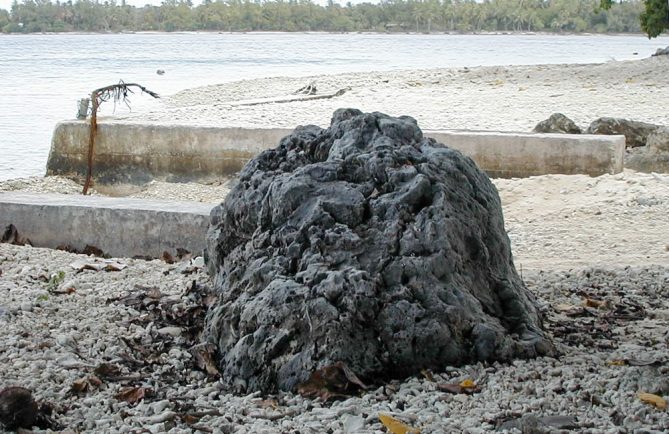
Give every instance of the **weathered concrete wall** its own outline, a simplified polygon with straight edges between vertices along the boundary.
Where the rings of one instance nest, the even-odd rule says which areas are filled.
[[[97,183],[104,184],[124,183],[139,184],[155,179],[175,182],[216,180],[239,171],[250,158],[265,149],[275,146],[281,138],[291,131],[286,129],[257,129],[193,127],[131,124],[103,123],[98,125],[94,161],[94,178]],[[63,175],[71,177],[84,177],[86,173],[89,135],[87,121],[70,121],[57,124],[53,137],[47,167],[47,175]]]
[[[548,174],[585,174],[593,176],[622,172],[625,147],[625,136],[553,134],[453,131],[425,131],[426,135],[462,152],[473,159],[489,176],[506,178],[534,176]]]
[[[183,248],[193,253],[202,251],[209,220],[209,213],[214,204],[187,202],[159,201],[139,199],[83,196],[74,195],[36,194],[5,192],[0,194],[0,229],[14,223],[20,235],[31,240],[34,246],[54,248],[63,245],[69,245],[81,251],[87,244],[98,247],[111,256],[144,256],[159,257],[165,250],[174,255],[177,248]]]
[[[253,156],[265,149],[276,146],[281,138],[289,134],[291,129],[214,128],[110,123],[100,124],[96,144],[93,173],[96,184],[140,184],[155,179],[179,182],[193,180],[208,181],[236,173]],[[493,177],[522,177],[546,174],[587,174],[592,176],[623,171],[624,136],[604,136],[457,131],[425,131],[425,135],[459,150],[474,159],[481,168]],[[88,140],[88,125],[84,120],[59,123],[55,129],[46,175],[62,175],[82,178],[86,172]]]

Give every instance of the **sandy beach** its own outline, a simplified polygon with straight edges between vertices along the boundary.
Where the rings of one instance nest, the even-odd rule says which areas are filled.
[[[342,107],[354,107],[367,112],[378,111],[394,116],[409,115],[415,118],[422,129],[451,129],[517,131],[531,131],[534,126],[555,112],[562,112],[583,128],[599,116],[619,117],[660,124],[669,124],[669,113],[663,109],[669,96],[668,55],[639,60],[590,65],[554,65],[508,66],[344,74],[296,78],[272,78],[248,80],[187,90],[165,99],[152,111],[120,117],[123,121],[212,126],[264,127],[292,127],[309,124],[327,127],[333,111]],[[313,81],[320,95],[331,95],[342,89],[347,90],[343,95],[329,99],[275,103],[270,101],[297,97],[292,93]]]
[[[120,271],[79,271],[73,264],[88,257],[54,250],[0,244],[0,388],[15,384],[31,389],[38,400],[52,404],[55,418],[68,432],[338,433],[384,433],[378,413],[390,413],[425,433],[542,432],[619,433],[659,433],[669,431],[669,412],[639,399],[640,391],[669,398],[668,363],[669,355],[669,174],[626,172],[594,178],[583,175],[550,175],[519,179],[496,179],[516,266],[545,314],[545,326],[559,348],[561,357],[445,368],[444,372],[373,387],[367,393],[334,403],[324,403],[292,394],[232,396],[216,380],[193,368],[192,338],[174,315],[161,316],[129,301],[155,287],[161,292],[154,305],[161,311],[189,310],[197,306],[213,283],[196,262],[175,263],[119,258]],[[415,117],[422,128],[527,131],[554,112],[562,112],[583,127],[599,116],[612,116],[669,125],[666,103],[669,99],[669,60],[666,56],[635,61],[588,65],[525,66],[395,72],[252,80],[188,90],[165,99],[155,110],[126,117],[121,121],[220,126],[266,126],[289,127],[310,123],[326,126],[335,108],[349,107]],[[190,200],[215,204],[223,200],[234,180],[213,185],[150,183],[134,197]],[[16,190],[78,194],[81,187],[69,180],[53,177],[0,182],[0,191]],[[344,95],[327,99],[278,103],[262,103],[283,98],[313,80],[322,95],[346,89]],[[481,386],[481,393],[452,395],[439,390],[438,384],[458,382],[470,377]],[[117,366],[120,372],[77,392],[75,382],[97,376],[103,362]],[[123,386],[149,388],[151,393],[137,405],[117,397]]]

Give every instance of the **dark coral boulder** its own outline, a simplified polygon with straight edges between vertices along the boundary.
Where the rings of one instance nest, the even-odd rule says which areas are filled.
[[[213,210],[207,241],[208,266],[220,299],[208,313],[206,327],[208,338],[218,345],[218,364],[225,382],[239,390],[271,392],[294,389],[314,371],[341,361],[362,379],[375,380],[407,377],[424,369],[443,370],[447,365],[531,357],[551,353],[554,349],[543,333],[537,306],[515,270],[498,194],[488,177],[467,156],[423,136],[414,119],[343,109],[335,111],[330,128],[300,127],[281,141],[278,147],[264,152],[248,163],[226,200]]]

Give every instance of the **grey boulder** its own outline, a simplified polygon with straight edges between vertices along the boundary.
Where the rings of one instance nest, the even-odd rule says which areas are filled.
[[[414,119],[342,109],[335,112],[328,130],[313,126],[299,127],[275,148],[262,153],[248,163],[225,201],[213,210],[207,238],[207,262],[219,299],[207,313],[205,336],[218,347],[217,362],[224,383],[236,392],[294,390],[315,371],[342,362],[364,381],[374,382],[414,375],[425,369],[442,370],[447,366],[472,362],[528,358],[555,352],[551,343],[544,335],[536,302],[517,274],[505,229],[499,195],[487,176],[467,156],[423,136]]]
[[[547,119],[538,123],[532,131],[536,133],[556,133],[577,134],[581,134],[582,132],[581,128],[576,125],[570,118],[560,113],[554,113]]]
[[[592,122],[586,131],[586,134],[621,135],[624,135],[626,139],[626,144],[627,148],[645,146],[649,135],[657,129],[659,125],[619,118],[601,117]]]

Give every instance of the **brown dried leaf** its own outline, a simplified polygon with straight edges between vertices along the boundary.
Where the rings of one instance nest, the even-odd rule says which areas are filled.
[[[654,406],[659,409],[663,410],[667,408],[667,401],[661,397],[657,395],[648,393],[639,393],[638,396],[641,401]]]
[[[85,393],[89,391],[102,385],[102,381],[97,377],[93,375],[89,375],[91,376],[84,377],[73,381],[73,383],[71,387],[71,391],[75,393]]]
[[[123,387],[115,396],[116,399],[125,401],[131,404],[135,404],[145,398],[151,396],[152,390],[148,388],[142,387]]]
[[[85,377],[73,381],[70,391],[77,393],[84,393],[88,391],[90,387],[90,385],[86,378]]]
[[[351,396],[361,390],[365,390],[366,386],[362,382],[348,366],[342,362],[338,362],[333,365],[327,366],[312,373],[307,381],[298,385],[297,392],[306,397],[319,397],[326,402],[329,398],[346,397]]]
[[[431,371],[427,369],[423,369],[422,368],[421,373],[424,377],[426,379],[431,382],[435,382],[435,380],[433,375]]]
[[[197,345],[191,348],[190,352],[193,356],[197,367],[212,376],[221,376],[214,359],[214,354],[216,349],[213,344],[206,343]]]
[[[196,423],[199,422],[200,419],[201,418],[190,414],[184,414],[180,416],[181,420],[186,424],[191,425]]]
[[[480,392],[480,387],[474,383],[471,379],[466,379],[458,384],[450,383],[442,383],[437,385],[437,389],[443,392],[454,394],[471,394]]]
[[[584,306],[589,307],[600,309],[607,307],[608,303],[606,301],[602,300],[598,300],[587,297],[586,297],[584,301]]]
[[[119,376],[121,373],[121,368],[116,365],[108,363],[102,363],[95,368],[94,373],[98,376],[102,378],[113,378]]]
[[[266,409],[268,408],[275,409],[279,408],[278,400],[274,399],[264,399],[262,400],[257,402],[257,405],[261,408]]]
[[[380,413],[378,417],[382,424],[387,428],[390,433],[397,434],[420,434],[420,430],[409,426],[397,419],[390,415],[386,414]]]
[[[464,391],[462,387],[458,384],[447,383],[437,384],[437,389],[443,392],[454,394],[459,394],[464,393]]]
[[[174,257],[167,251],[164,251],[161,256],[161,260],[162,260],[168,264],[173,264],[175,261]]]

